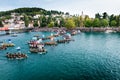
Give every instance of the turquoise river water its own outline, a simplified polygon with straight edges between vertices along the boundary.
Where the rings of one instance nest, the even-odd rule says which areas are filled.
[[[33,37],[33,35],[38,34],[50,35],[50,32],[32,32],[30,33],[24,33],[18,34],[18,37],[12,37],[8,35],[9,36],[2,36],[0,37],[0,41],[5,40],[12,39],[12,43],[13,41],[16,45],[16,46],[12,48],[8,48],[8,49],[4,51],[5,50],[0,51],[0,80],[120,80],[120,33],[108,33],[110,34],[102,33],[82,33],[72,37],[76,40],[65,44],[60,44],[54,47],[55,46],[46,46],[45,48],[47,49],[48,53],[44,55],[36,54],[31,54],[29,51],[29,50],[27,43],[25,43]],[[16,52],[16,49],[14,49],[18,46],[22,47],[21,48],[21,51],[26,53],[29,57],[27,59],[23,60],[8,60],[5,56],[6,52]]]

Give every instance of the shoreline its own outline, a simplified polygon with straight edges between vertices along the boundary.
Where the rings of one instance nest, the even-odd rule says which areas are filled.
[[[113,27],[99,27],[101,28],[95,27],[88,27],[90,28],[84,27],[78,27],[74,29],[66,29],[65,27],[59,28],[60,27],[56,27],[50,28],[47,27],[43,28],[35,28],[32,30],[36,32],[40,31],[43,32],[41,31],[45,31],[52,32],[58,30],[64,30],[68,31],[73,30],[80,30],[82,32],[104,32],[108,30],[112,30],[114,32],[115,31],[116,32],[120,32],[120,27],[115,27],[117,28]]]
[[[107,32],[105,31],[110,30],[114,32],[120,32],[120,27],[98,27],[100,28],[96,27],[88,27],[90,28],[86,27],[77,27],[74,29],[68,29],[64,27],[58,28],[60,27],[56,27],[50,28],[46,27],[40,28],[36,27],[32,29],[28,31],[27,31],[25,29],[21,29],[17,30],[19,29],[15,30],[17,29],[10,30],[14,33],[14,32],[19,33],[29,32],[29,31],[32,32],[53,32],[59,30],[64,30],[68,31],[75,30],[80,30],[82,32]],[[4,36],[12,34],[12,33],[8,34],[0,34],[0,36]]]

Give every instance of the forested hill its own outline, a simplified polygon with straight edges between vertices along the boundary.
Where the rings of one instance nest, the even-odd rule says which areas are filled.
[[[0,13],[0,17],[3,16],[7,16],[11,14],[12,13],[20,13],[20,14],[24,13],[28,15],[32,15],[30,16],[37,14],[51,15],[52,14],[65,14],[63,12],[59,11],[52,10],[50,11],[44,10],[46,9],[39,8],[33,7],[35,8],[31,8],[25,7],[27,8],[20,8],[12,10],[6,11],[1,11]]]

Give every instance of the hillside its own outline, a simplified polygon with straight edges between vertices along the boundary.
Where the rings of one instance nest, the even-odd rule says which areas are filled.
[[[33,7],[34,8],[30,8],[26,7],[27,8],[18,8],[13,10],[5,11],[1,11],[0,13],[0,17],[5,16],[7,16],[11,14],[12,13],[20,13],[20,14],[24,13],[28,15],[32,15],[30,16],[37,14],[49,15],[54,14],[64,14],[64,12],[52,10],[50,11],[45,10],[45,9]]]

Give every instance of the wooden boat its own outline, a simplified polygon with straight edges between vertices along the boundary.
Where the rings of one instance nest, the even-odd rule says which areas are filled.
[[[46,38],[42,38],[42,40],[46,40],[51,38],[48,37],[44,37]]]
[[[43,38],[42,39],[42,40],[46,40],[50,39],[54,37],[58,37],[60,35],[58,34],[54,34],[54,35]]]
[[[42,43],[39,43],[35,44],[29,44],[29,47],[32,48],[38,48],[38,45],[45,45]]]
[[[58,34],[54,34],[53,37],[57,37],[61,35]]]
[[[59,30],[59,35],[63,35],[66,34],[66,31],[64,30],[60,31]]]
[[[37,48],[30,48],[30,52],[33,53],[47,53],[47,50],[43,48],[44,49],[40,50]]]
[[[49,36],[46,38],[50,39],[54,37],[53,36]]]
[[[51,46],[53,45],[57,45],[58,44],[54,41],[50,41],[52,42],[46,42],[43,44]]]
[[[77,31],[73,31],[71,34],[71,36],[73,36],[77,34]]]
[[[66,39],[64,40],[57,40],[57,43],[65,43],[71,41]]]
[[[5,46],[0,46],[0,50],[6,50],[8,48]]]
[[[24,59],[28,57],[27,54],[21,53],[6,53],[6,57],[10,59]]]
[[[15,45],[12,43],[3,43],[2,46],[10,47],[14,47]]]
[[[33,40],[34,41],[30,41],[26,42],[29,44],[33,44],[37,42]]]
[[[37,34],[35,35],[33,36],[35,37],[39,37],[41,35]]]

